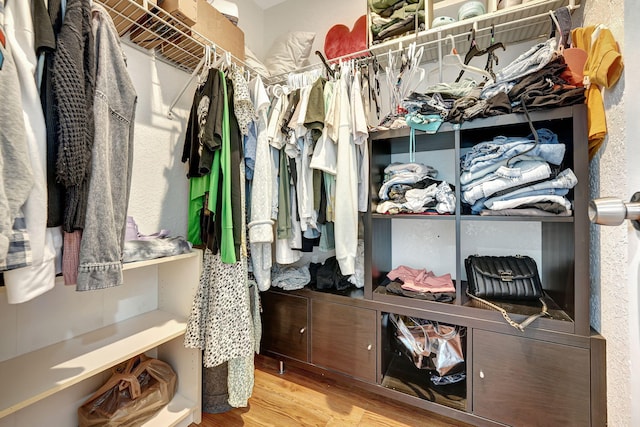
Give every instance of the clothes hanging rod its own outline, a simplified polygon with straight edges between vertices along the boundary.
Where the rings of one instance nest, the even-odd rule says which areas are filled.
[[[199,33],[176,20],[171,15],[147,1],[125,0],[93,0],[103,6],[110,14],[114,20],[121,23],[116,26],[127,25],[118,29],[121,35],[129,34],[129,40],[128,44],[184,71],[192,72],[191,76],[174,100],[170,104],[168,115],[173,117],[173,109],[183,95],[195,76],[194,72],[202,66],[206,46],[212,47],[218,55],[230,54],[232,62],[240,66],[252,74],[266,78],[245,62]],[[145,37],[142,43],[132,40],[134,31]],[[167,48],[172,51],[172,57],[168,57],[162,53]],[[144,46],[155,46],[148,49]],[[160,51],[161,44],[163,49]]]
[[[409,36],[405,36],[400,40],[387,42],[379,47],[375,45],[369,48],[347,54],[334,58],[328,60],[329,63],[336,63],[354,58],[365,60],[382,57],[391,54],[398,53],[405,49],[404,45],[408,46],[415,39],[425,35],[425,31],[434,34],[438,34],[438,38],[415,44],[417,48],[424,46],[433,49],[447,37],[446,31],[461,26],[458,22],[448,27],[444,26],[437,29],[439,31],[433,31],[434,29],[425,30],[424,32]],[[549,12],[547,9],[545,12],[493,25],[495,34],[501,34],[511,31],[506,28],[523,23],[528,25],[520,26],[520,28],[525,28],[536,25],[541,25],[538,21],[549,17]],[[288,74],[302,72],[322,67],[323,63],[316,63],[298,68],[293,71],[272,76],[267,79],[269,84],[281,83],[286,80]],[[477,37],[482,33],[490,33],[491,29],[491,25],[481,27],[477,28],[478,19],[469,21],[469,26],[475,28]],[[574,0],[570,0],[569,4],[561,7],[567,7],[572,11],[581,7],[575,4]],[[468,31],[457,34],[451,34],[455,38],[467,38]],[[388,46],[388,50],[375,53],[373,52],[383,49]],[[481,14],[478,18],[484,18]],[[394,49],[394,45],[400,46]]]

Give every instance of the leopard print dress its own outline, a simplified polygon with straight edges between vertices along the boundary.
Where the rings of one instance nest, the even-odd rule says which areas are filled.
[[[235,358],[251,356],[254,352],[253,323],[247,289],[246,259],[242,259],[234,264],[226,264],[222,262],[219,254],[213,254],[208,248],[205,253],[203,269],[198,290],[195,297],[185,336],[185,347],[203,349],[203,366],[208,367],[213,367]]]

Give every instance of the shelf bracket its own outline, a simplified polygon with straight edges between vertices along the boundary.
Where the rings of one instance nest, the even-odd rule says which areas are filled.
[[[169,107],[168,112],[168,118],[173,119],[174,117],[173,110],[175,106],[181,98],[188,87],[197,75],[204,64],[206,58],[204,55],[200,61],[193,71],[190,77],[178,94],[172,102]]]

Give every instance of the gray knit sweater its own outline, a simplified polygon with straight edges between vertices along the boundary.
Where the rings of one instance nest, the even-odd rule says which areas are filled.
[[[93,105],[95,85],[95,67],[93,34],[91,28],[90,0],[68,0],[63,24],[57,39],[57,44],[52,67],[52,81],[56,102],[56,111],[58,119],[58,137],[57,180],[65,186],[65,209],[63,223],[64,230],[70,232],[84,227],[88,190],[88,179],[91,168],[91,157],[94,135]]]

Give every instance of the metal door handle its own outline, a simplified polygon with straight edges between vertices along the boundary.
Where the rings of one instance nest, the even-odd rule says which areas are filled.
[[[306,327],[304,327],[300,329],[299,332],[300,334],[304,334],[305,330],[306,332]]]
[[[592,223],[603,225],[619,225],[623,223],[625,219],[630,220],[635,229],[640,230],[640,192],[636,192],[632,197],[630,202],[623,202],[620,198],[606,197],[597,199],[590,201],[588,210],[589,218]]]

